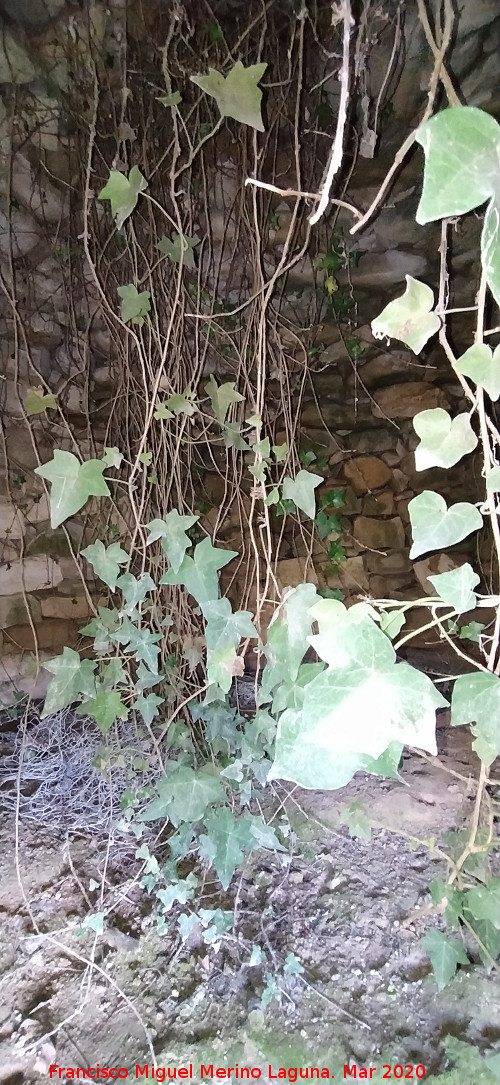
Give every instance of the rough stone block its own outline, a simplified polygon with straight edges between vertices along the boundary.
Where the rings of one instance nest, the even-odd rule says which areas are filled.
[[[355,492],[359,494],[379,488],[388,483],[391,478],[391,471],[387,464],[382,460],[376,457],[359,457],[346,463],[344,467],[344,472],[345,476],[351,484]]]
[[[399,517],[383,520],[361,516],[355,519],[353,533],[356,540],[360,545],[370,549],[379,550],[402,549],[406,545],[403,525]]]
[[[11,563],[10,567],[2,571],[1,585],[0,592],[5,596],[23,593],[23,588],[26,592],[55,588],[62,580],[62,574],[58,563],[45,556],[33,556]]]

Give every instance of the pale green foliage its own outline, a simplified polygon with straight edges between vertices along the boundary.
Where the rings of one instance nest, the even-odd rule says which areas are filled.
[[[476,507],[466,502],[460,502],[453,505],[448,509],[444,498],[435,492],[426,490],[410,501],[408,507],[414,540],[410,552],[410,558],[418,557],[425,552],[439,548],[446,548],[460,541],[471,533],[481,528],[483,523],[482,517]]]
[[[434,304],[434,295],[430,287],[414,278],[410,275],[406,275],[406,290],[402,296],[390,302],[378,317],[371,322],[373,336],[378,339],[395,338],[405,343],[418,355],[429,339],[439,330],[441,323],[439,316],[432,311]]]
[[[51,527],[55,528],[82,509],[90,496],[110,496],[110,491],[102,475],[106,465],[103,460],[91,459],[82,464],[72,453],[55,449],[52,461],[35,469],[35,473],[51,483],[50,507],[51,511]]]
[[[129,559],[129,555],[122,549],[118,543],[113,543],[107,547],[99,540],[81,551],[82,555],[87,558],[99,578],[105,582],[113,592],[115,590],[117,580],[120,574],[120,565],[127,563]]]
[[[304,470],[300,470],[294,479],[286,475],[283,481],[283,497],[294,502],[309,518],[314,519],[316,508],[314,490],[324,481],[323,477]]]
[[[500,154],[500,127],[493,117],[477,108],[461,107],[444,110],[420,126],[416,137],[423,147],[426,158],[423,189],[416,217],[417,222],[423,224],[439,219],[465,214],[489,200],[483,226],[481,242],[481,256],[488,283],[496,302],[500,305],[500,201],[498,185]]]
[[[486,391],[492,401],[496,401],[500,394],[500,346],[493,351],[486,343],[476,343],[465,352],[456,362],[454,367],[456,371],[472,379],[475,383]]]
[[[481,759],[489,766],[500,753],[500,730],[498,722],[500,718],[500,678],[492,673],[478,672],[458,677],[454,685],[452,699],[451,726],[469,724],[475,739],[472,745]]]
[[[48,409],[57,409],[57,396],[52,393],[43,394],[43,388],[28,388],[25,397],[25,412],[28,417],[43,413]]]
[[[170,564],[174,573],[178,573],[187,550],[191,546],[191,541],[186,533],[199,519],[197,515],[182,516],[175,510],[171,510],[166,516],[164,520],[157,519],[146,525],[149,531],[147,542],[149,544],[161,538],[163,547],[169,559]]]
[[[210,67],[208,75],[191,76],[191,81],[207,94],[215,98],[222,118],[230,117],[254,128],[258,131],[263,132],[264,128],[261,115],[262,92],[258,85],[267,67],[267,63],[260,63],[245,68],[241,62],[237,61],[226,77],[214,69]]]
[[[181,264],[189,270],[195,270],[194,248],[200,243],[200,239],[195,236],[191,237],[177,233],[171,238],[167,238],[164,234],[157,244],[158,250],[169,258],[172,262]]]
[[[477,599],[473,590],[479,583],[479,577],[467,562],[459,568],[440,574],[427,577],[435,588],[437,593],[442,600],[452,606],[459,615],[475,608],[477,604]]]
[[[147,182],[136,165],[130,169],[128,178],[123,174],[117,171],[111,171],[109,179],[105,186],[100,192],[98,197],[101,201],[106,199],[110,201],[112,214],[116,221],[117,228],[121,229],[124,223],[134,210],[138,200],[139,194],[147,189]]]
[[[241,394],[236,391],[234,382],[227,382],[218,386],[212,374],[209,380],[205,386],[205,390],[211,401],[213,411],[216,418],[222,426],[225,423],[228,410],[233,403],[242,402],[244,398]]]
[[[421,412],[414,417],[413,424],[420,441],[415,451],[415,466],[418,471],[423,471],[435,466],[448,468],[458,463],[461,458],[476,448],[478,440],[471,426],[469,415],[464,413],[452,419],[446,411],[441,408],[435,408]]]
[[[117,291],[121,301],[120,307],[121,311],[121,316],[124,323],[131,322],[139,326],[144,325],[144,320],[151,310],[150,296],[150,292],[146,290],[139,293],[133,284],[129,284],[118,287]]]
[[[458,964],[467,964],[468,960],[466,952],[462,944],[457,938],[449,936],[436,929],[432,929],[421,939],[421,944],[429,954],[433,968],[438,990],[442,990],[454,975]]]

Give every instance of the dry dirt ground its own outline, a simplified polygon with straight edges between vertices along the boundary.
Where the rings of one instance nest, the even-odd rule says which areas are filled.
[[[360,776],[340,792],[305,792],[293,787],[279,789],[268,797],[277,817],[287,815],[291,828],[288,855],[259,852],[235,877],[227,893],[222,893],[208,870],[199,907],[235,909],[235,927],[212,946],[196,933],[184,944],[179,937],[175,908],[168,929],[160,936],[154,929],[151,898],[138,886],[134,844],[122,843],[108,854],[105,840],[75,835],[68,839],[26,824],[20,824],[16,870],[15,821],[7,816],[1,831],[0,886],[0,1082],[5,1085],[68,1080],[48,1073],[51,1063],[66,1068],[117,1067],[128,1080],[163,1080],[163,1070],[192,1066],[192,1080],[200,1081],[201,1067],[249,1067],[266,1081],[282,1067],[321,1067],[337,1080],[366,1080],[374,1066],[371,1080],[423,1079],[465,1085],[500,1080],[484,1060],[500,1052],[500,985],[498,973],[485,971],[470,945],[470,965],[461,968],[449,986],[439,992],[420,939],[429,926],[442,922],[427,913],[430,881],[444,874],[443,863],[419,843],[465,822],[472,800],[467,778],[477,767],[465,729],[440,728],[441,767],[412,753],[405,761],[402,783]],[[339,810],[353,800],[362,802],[375,828],[371,843],[353,839],[339,823]],[[108,911],[105,934],[75,933],[84,916],[94,911],[105,869],[104,907]],[[296,957],[304,971],[287,975]]]

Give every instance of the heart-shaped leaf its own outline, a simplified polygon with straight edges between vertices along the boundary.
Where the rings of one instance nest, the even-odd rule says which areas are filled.
[[[322,476],[304,470],[300,470],[294,480],[287,475],[283,480],[283,498],[294,502],[296,506],[302,510],[309,518],[314,519],[316,512],[315,488],[325,481]]]
[[[55,394],[51,393],[44,394],[42,387],[27,388],[25,400],[25,410],[28,417],[44,413],[48,408],[53,409],[57,409],[57,398]]]
[[[465,352],[456,362],[454,366],[456,371],[472,379],[475,383],[486,391],[492,401],[496,401],[500,394],[500,346],[493,351],[488,345],[481,343],[476,343]]]
[[[395,338],[405,343],[417,354],[421,351],[427,342],[441,327],[441,320],[432,310],[434,303],[434,294],[429,286],[415,279],[411,275],[406,275],[406,289],[403,295],[389,303],[378,317],[371,323],[372,333],[376,339]]]
[[[215,416],[222,426],[225,422],[227,413],[231,404],[243,401],[244,397],[240,393],[236,391],[234,382],[227,382],[219,386],[211,374],[210,379],[205,386],[205,390],[210,399]]]
[[[148,186],[138,167],[134,166],[130,171],[128,179],[125,175],[117,171],[111,171],[109,180],[98,196],[99,200],[109,199],[111,204],[111,210],[116,222],[117,228],[121,229],[124,222],[130,215],[135,208],[140,193],[146,190]]]
[[[494,673],[477,672],[465,675],[461,675],[455,682],[452,695],[451,726],[470,725],[475,738],[472,746],[486,765],[490,765],[500,754],[500,730],[498,724],[500,716],[500,679]]]
[[[486,487],[488,492],[496,492],[500,491],[500,466],[495,466],[487,473],[486,478]]]
[[[86,503],[90,496],[110,496],[110,491],[102,475],[106,465],[103,460],[94,459],[81,463],[72,453],[56,449],[52,460],[35,469],[35,473],[51,482],[50,506],[51,510],[51,527],[56,528],[68,518],[78,512]]]
[[[106,548],[100,539],[80,552],[84,555],[93,567],[98,577],[114,591],[116,586],[116,582],[120,574],[120,570],[119,566],[128,562],[129,556],[120,546],[117,542],[111,544]]]
[[[498,306],[500,306],[500,200],[498,195],[490,201],[486,211],[481,236],[481,262],[486,274],[487,283]]]
[[[472,107],[454,107],[443,110],[421,125],[417,131],[416,138],[423,148],[426,160],[422,193],[416,216],[416,222],[423,224],[442,218],[457,216],[469,212],[484,202],[497,191],[499,165],[498,152],[500,145],[500,127],[493,117],[480,109]]]
[[[474,571],[468,562],[460,567],[441,574],[428,577],[442,600],[450,605],[459,613],[464,613],[475,608],[476,604],[476,596],[473,590],[480,582],[480,578]]]
[[[481,528],[483,522],[482,517],[476,507],[469,503],[461,502],[453,505],[448,509],[444,497],[432,491],[425,491],[410,501],[408,507],[414,540],[410,553],[411,559],[431,550],[448,547],[460,541],[472,532]]]
[[[166,516],[164,520],[157,519],[147,524],[150,533],[146,541],[149,544],[161,538],[163,547],[169,559],[172,568],[176,573],[181,565],[187,549],[191,546],[191,540],[185,532],[196,523],[199,517],[195,515],[184,516],[179,514],[177,509],[173,509]]]
[[[416,432],[421,440],[415,451],[415,463],[417,471],[422,471],[434,466],[449,468],[477,446],[477,438],[471,427],[469,415],[465,413],[458,415],[452,420],[447,412],[440,407],[421,412],[414,417],[413,424]]]
[[[94,671],[97,663],[88,659],[81,659],[78,653],[72,649],[65,647],[61,655],[43,663],[43,667],[53,675],[49,684],[42,714],[42,718],[70,705],[82,696],[93,696],[95,692],[95,680]]]
[[[261,115],[261,107],[262,93],[258,85],[267,67],[267,63],[261,63],[245,68],[241,62],[237,61],[226,77],[212,68],[208,68],[210,74],[191,76],[191,81],[216,100],[221,117],[230,117],[263,132],[264,128]]]

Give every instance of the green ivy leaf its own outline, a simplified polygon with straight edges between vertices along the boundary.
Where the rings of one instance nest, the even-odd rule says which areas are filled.
[[[478,756],[486,765],[490,765],[500,753],[500,730],[498,724],[500,716],[500,679],[493,673],[478,672],[457,677],[454,684],[451,708],[451,726],[470,725],[475,740],[472,745]]]
[[[322,476],[304,470],[300,470],[294,480],[288,476],[283,479],[283,498],[290,500],[310,518],[314,519],[316,511],[316,503],[314,491],[324,480]]]
[[[111,171],[109,180],[98,196],[99,200],[109,199],[111,203],[111,210],[118,229],[122,227],[125,221],[135,209],[140,193],[146,190],[148,186],[138,167],[134,166],[130,171],[128,178],[123,174],[117,171]]]
[[[431,961],[438,990],[442,990],[453,977],[459,964],[468,964],[468,957],[462,944],[456,937],[451,937],[436,929],[431,929],[421,940],[421,944],[428,953]]]
[[[168,818],[174,826],[187,822],[196,822],[201,820],[209,804],[223,800],[225,796],[225,790],[219,776],[210,763],[197,770],[188,765],[179,765],[169,769],[168,774],[157,783],[158,798],[148,805],[141,816],[141,820],[150,821],[162,818]]]
[[[104,692],[111,690],[117,686],[126,682],[126,674],[122,663],[119,658],[114,657],[105,665],[101,667],[100,674],[100,686]]]
[[[52,460],[35,469],[35,473],[51,483],[50,505],[51,509],[51,527],[56,528],[70,517],[80,511],[90,496],[110,496],[110,491],[103,477],[103,472],[106,466],[103,460],[91,459],[82,464],[72,453],[56,449]]]
[[[99,606],[98,609],[98,617],[94,617],[87,625],[79,630],[81,634],[95,638],[94,645],[94,650],[98,653],[108,652],[109,646],[113,639],[113,634],[115,634],[120,626],[120,619],[117,609],[112,610]]]
[[[57,395],[50,393],[44,394],[41,387],[27,388],[25,399],[25,412],[28,417],[43,413],[48,409],[57,409]]]
[[[72,649],[65,647],[61,656],[44,662],[42,666],[54,676],[50,680],[42,714],[43,718],[64,708],[76,701],[81,696],[93,696],[95,692],[95,678],[94,674],[96,662],[86,659],[81,660],[80,655]]]
[[[414,428],[421,441],[415,451],[415,465],[417,471],[423,471],[435,466],[449,468],[455,465],[464,456],[476,448],[478,440],[471,426],[469,414],[465,413],[458,415],[452,420],[447,412],[440,407],[420,412],[413,419]]]
[[[103,734],[106,734],[110,728],[117,719],[126,719],[128,715],[128,710],[121,700],[119,693],[115,690],[98,692],[96,696],[84,702],[79,710],[80,714],[86,714],[96,722]]]
[[[215,416],[222,426],[224,425],[229,407],[234,403],[240,402],[244,400],[243,395],[236,391],[234,382],[227,382],[219,386],[211,374],[210,379],[205,386],[205,390],[210,399]]]
[[[281,444],[272,446],[272,452],[276,463],[283,462],[286,460],[288,453],[288,446],[286,442]]]
[[[182,97],[179,91],[176,91],[166,96],[160,97],[156,99],[159,103],[168,108],[169,107],[171,108],[178,105],[182,102]]]
[[[241,424],[238,422],[224,422],[223,432],[224,444],[228,449],[233,448],[240,451],[250,451],[250,447],[241,434]]]
[[[476,343],[465,352],[456,362],[454,367],[457,372],[471,378],[475,383],[486,391],[492,401],[496,401],[500,394],[500,346],[493,351],[488,345],[481,343]]]
[[[168,409],[164,403],[159,403],[155,411],[153,416],[156,421],[169,420],[173,418],[174,416],[173,412]]]
[[[388,612],[383,610],[380,615],[380,629],[393,641],[404,625],[406,621],[406,614],[404,610],[395,610]]]
[[[273,487],[265,499],[264,504],[268,507],[275,505],[279,503],[279,491],[277,487]]]
[[[351,802],[349,807],[342,809],[340,816],[340,822],[348,827],[349,831],[351,837],[367,841],[371,840],[371,826],[365,810],[362,804],[358,802]]]
[[[375,339],[395,338],[403,342],[418,355],[427,342],[439,329],[441,325],[440,318],[432,310],[434,303],[434,294],[429,286],[415,279],[411,275],[406,275],[406,289],[403,295],[389,303],[378,317],[373,320],[371,326]]]
[[[164,702],[164,698],[158,696],[151,692],[147,697],[142,696],[138,697],[132,706],[133,710],[140,713],[145,723],[150,727],[153,720],[158,714],[158,708]]]
[[[252,614],[247,611],[238,611],[233,613],[230,601],[226,598],[210,600],[204,607],[204,616],[207,622],[205,633],[206,644],[208,649],[213,651],[226,646],[237,647],[242,638],[257,638],[258,634],[252,620]]]
[[[451,606],[459,613],[464,613],[475,608],[477,600],[473,589],[479,584],[480,579],[468,562],[460,567],[444,573],[427,577],[435,588],[440,598]]]
[[[116,587],[116,581],[120,574],[120,570],[119,566],[128,562],[129,556],[121,547],[118,543],[113,543],[106,548],[100,539],[81,551],[82,555],[87,558],[99,578],[105,583],[114,591]]]
[[[339,517],[336,515],[329,515],[322,509],[320,509],[315,518],[314,522],[320,539],[326,539],[330,533],[338,533],[341,529],[341,525]]]
[[[194,256],[194,250],[201,240],[196,236],[191,237],[182,234],[176,233],[170,239],[163,235],[157,245],[157,249],[169,258],[172,262],[181,264],[190,270],[195,270],[196,266]]]
[[[207,537],[195,547],[193,557],[185,556],[181,565],[177,571],[171,569],[160,579],[160,584],[184,584],[187,590],[202,607],[206,603],[219,597],[219,584],[218,571],[237,556],[237,552],[213,547],[210,539]]]
[[[124,323],[131,322],[140,326],[144,325],[144,320],[151,310],[150,297],[150,292],[146,290],[139,293],[134,284],[129,284],[117,287],[117,292],[121,300],[121,317]]]
[[[138,461],[145,466],[150,466],[152,462],[152,451],[146,451],[141,453],[140,453],[138,457]]]
[[[486,274],[487,283],[497,305],[500,305],[500,201],[498,192],[496,198],[492,199],[486,210],[481,237],[481,262]]]
[[[130,615],[134,610],[138,603],[142,602],[147,593],[155,590],[155,584],[149,574],[143,573],[138,579],[132,573],[124,573],[117,579],[116,584],[124,596],[125,605],[124,609],[125,613]]]
[[[473,621],[462,626],[459,631],[459,639],[468,639],[475,643],[480,643],[480,638],[485,628],[485,625],[481,623]]]
[[[289,593],[281,603],[281,612],[269,627],[264,651],[267,661],[262,675],[261,686],[262,694],[268,693],[284,682],[295,682],[305,653],[307,641],[312,629],[311,609],[319,597],[313,584],[302,584]]]
[[[183,516],[175,509],[167,514],[164,520],[157,519],[146,525],[150,532],[145,543],[149,544],[161,538],[162,544],[174,572],[178,571],[184,558],[186,551],[192,544],[190,538],[185,532],[199,520],[199,516],[195,515]]]
[[[107,467],[119,468],[122,462],[123,456],[117,447],[104,447],[104,454],[102,458],[106,468]]]
[[[221,809],[209,811],[204,820],[206,831],[200,838],[200,855],[213,863],[223,889],[227,889],[234,874],[243,859],[244,853],[252,844],[248,827],[242,818],[236,818],[227,806]]]
[[[124,641],[120,638],[121,642],[126,644],[125,649],[126,653],[133,653],[137,661],[143,661],[152,673],[157,673],[158,665],[158,658],[159,650],[157,646],[161,638],[161,633],[153,633],[146,629],[137,629],[133,623],[129,621],[126,636],[128,640]]]
[[[500,467],[495,465],[486,475],[486,488],[488,492],[496,492],[500,491]]]
[[[188,387],[183,393],[177,393],[171,396],[166,402],[165,407],[175,415],[180,415],[185,414],[189,417],[193,416],[197,410],[196,397],[196,393]]]
[[[266,63],[255,64],[245,68],[241,62],[237,61],[226,78],[213,68],[209,68],[209,75],[190,76],[191,81],[207,94],[215,98],[222,118],[227,116],[252,127],[263,133],[264,127],[261,116],[262,90],[257,86],[267,67]]]
[[[492,878],[488,886],[483,886],[475,887],[467,891],[464,895],[464,904],[473,917],[478,920],[488,921],[498,930],[500,930],[500,877]]]
[[[420,202],[416,214],[416,221],[422,225],[438,219],[463,215],[481,205],[498,190],[498,152],[500,145],[500,127],[491,115],[475,107],[453,107],[442,111],[421,125],[417,131],[416,138],[423,148],[425,156],[424,180]]]
[[[481,528],[483,522],[481,514],[472,504],[460,502],[447,508],[445,499],[441,495],[431,491],[424,492],[410,501],[408,507],[414,540],[410,553],[411,559],[431,550],[448,547],[460,541],[472,532]]]

